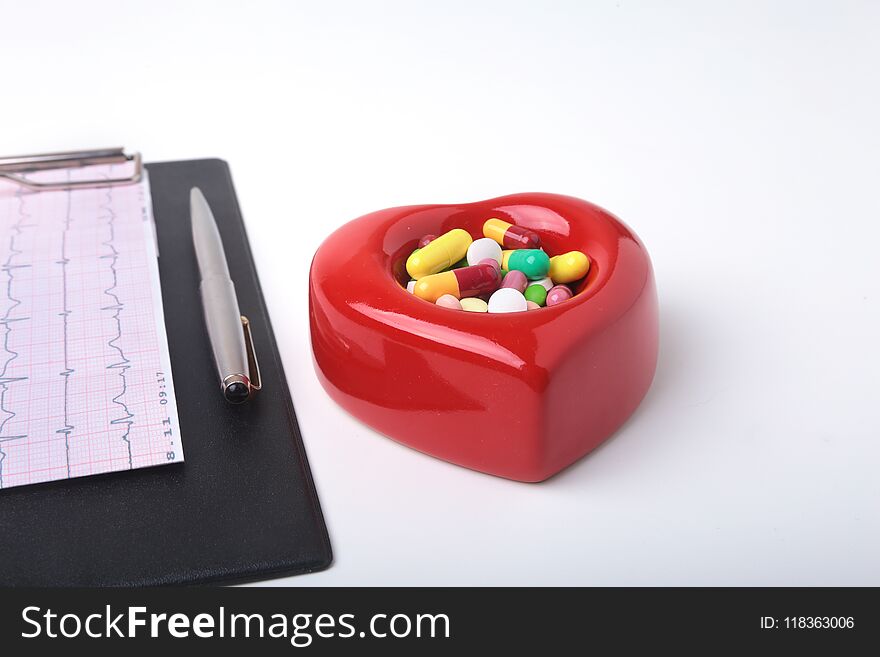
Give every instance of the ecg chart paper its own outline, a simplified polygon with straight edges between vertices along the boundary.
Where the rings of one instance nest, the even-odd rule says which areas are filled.
[[[183,461],[183,456],[164,320],[148,179],[139,183],[113,187],[34,192],[0,179],[0,488]],[[117,176],[123,167],[110,165],[32,174],[32,179],[62,181]]]

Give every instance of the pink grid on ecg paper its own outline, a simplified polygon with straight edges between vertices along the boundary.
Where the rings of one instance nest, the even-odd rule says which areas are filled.
[[[32,192],[0,182],[0,488],[181,461],[183,457],[164,324],[146,181],[136,185],[68,191]],[[92,167],[86,170],[41,174],[41,179],[62,180],[113,174],[113,167]]]

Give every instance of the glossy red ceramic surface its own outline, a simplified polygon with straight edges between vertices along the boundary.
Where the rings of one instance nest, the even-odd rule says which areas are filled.
[[[654,376],[658,350],[658,317],[655,284],[647,251],[634,233],[610,213],[581,199],[551,194],[517,194],[470,204],[410,206],[379,211],[352,221],[333,233],[316,252],[310,274],[310,326],[316,370],[325,389],[341,406],[379,432],[423,452],[460,465],[507,478],[531,482],[546,479],[594,449],[624,423],[642,400]],[[406,292],[405,260],[423,235],[463,228],[480,238],[482,223],[492,216],[537,231],[551,256],[579,249],[590,256],[592,267],[573,298],[553,307],[513,314],[472,313],[437,307]]]

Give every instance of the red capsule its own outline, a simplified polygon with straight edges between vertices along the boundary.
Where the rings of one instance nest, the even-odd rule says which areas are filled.
[[[476,264],[487,264],[491,266],[498,271],[500,276],[501,271],[501,267],[500,263],[496,260],[492,258],[486,258],[481,260]]]
[[[491,218],[484,223],[483,230],[484,236],[492,239],[501,245],[504,249],[538,249],[541,244],[540,237],[532,231],[522,227],[514,225],[496,218]]]
[[[461,297],[471,297],[493,292],[500,286],[501,281],[500,270],[497,265],[485,264],[479,264],[452,270],[456,277]]]
[[[491,293],[499,287],[501,279],[499,270],[489,264],[478,264],[423,277],[416,282],[413,292],[416,296],[434,303],[443,295],[450,294],[458,298],[474,297]]]

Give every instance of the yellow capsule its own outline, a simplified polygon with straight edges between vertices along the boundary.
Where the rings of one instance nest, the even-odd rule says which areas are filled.
[[[406,268],[411,277],[417,280],[430,275],[435,274],[449,268],[466,256],[469,247],[473,241],[469,233],[462,229],[454,229],[437,238],[409,256],[406,263]]]
[[[582,278],[588,273],[590,266],[590,260],[585,254],[579,251],[572,251],[561,255],[550,258],[549,276],[555,284],[563,284],[573,282]]]

